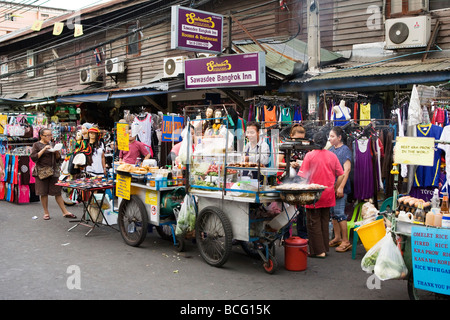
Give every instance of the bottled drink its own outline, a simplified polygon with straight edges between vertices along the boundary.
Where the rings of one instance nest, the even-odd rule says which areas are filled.
[[[432,208],[438,208],[440,207],[439,190],[437,189],[435,189],[431,201]]]
[[[448,196],[446,193],[443,197],[441,207],[441,211],[440,209],[441,214],[447,214],[449,213],[448,200]]]
[[[424,203],[420,202],[417,209],[416,210],[414,214],[414,221],[412,221],[416,224],[425,224],[425,213],[423,209],[423,204]]]
[[[173,176],[171,167],[169,164],[168,169],[167,182],[167,186],[172,186],[173,184]]]
[[[435,226],[434,222],[435,218],[435,214],[430,210],[426,215],[425,225],[430,226]]]

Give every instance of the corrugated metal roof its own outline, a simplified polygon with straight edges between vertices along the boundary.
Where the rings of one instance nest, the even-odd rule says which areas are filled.
[[[387,63],[374,63],[359,65],[348,63],[340,64],[338,69],[336,66],[331,70],[327,71],[325,70],[318,75],[311,77],[305,76],[291,80],[291,82],[303,83],[307,82],[316,81],[337,79],[363,77],[376,76],[386,76],[400,74],[420,73],[427,72],[450,71],[450,59],[430,59],[423,62],[416,59],[414,60],[389,62]]]
[[[266,59],[266,67],[278,73],[284,77],[293,73],[296,62],[297,63],[304,63],[308,60],[307,47],[307,43],[304,42],[295,38],[288,41],[283,41],[279,38],[275,37],[271,38],[260,39],[256,40],[267,50]],[[232,42],[237,47],[237,51],[241,51],[245,53],[263,51],[253,40],[241,40]],[[336,61],[343,57],[340,54],[329,51],[325,49],[321,49],[321,59],[322,63],[328,63]]]

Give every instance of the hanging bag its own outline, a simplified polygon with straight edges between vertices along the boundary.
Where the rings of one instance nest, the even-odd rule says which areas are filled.
[[[21,116],[18,122],[22,126],[24,131],[23,138],[33,138],[33,129],[32,125],[29,124],[25,116]]]

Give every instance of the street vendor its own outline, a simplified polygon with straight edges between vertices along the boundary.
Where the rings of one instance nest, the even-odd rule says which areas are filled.
[[[260,138],[260,124],[257,122],[250,122],[247,124],[246,137],[248,140],[248,142],[245,146],[243,151],[245,155],[245,162],[256,163],[260,162],[260,164],[264,166],[268,165],[270,158],[270,149],[268,144],[264,140]]]
[[[301,163],[299,162],[303,160],[305,153],[303,150],[294,150],[289,160],[290,164],[290,169],[291,171],[289,176],[293,177],[293,176],[297,175]],[[298,122],[291,127],[290,132],[290,139],[301,139],[305,138],[306,132],[303,126],[302,127]],[[279,154],[278,157],[279,168],[285,169],[287,165],[286,159],[285,158],[285,154]]]
[[[325,258],[329,248],[329,230],[330,208],[335,206],[335,184],[339,186],[344,178],[344,172],[337,156],[330,151],[324,149],[328,140],[324,132],[318,131],[313,138],[314,142],[320,149],[311,151],[307,153],[300,168],[298,175],[309,183],[319,184],[328,187],[323,191],[319,200],[311,205],[306,205],[307,226],[309,239],[310,257]]]
[[[151,155],[148,150],[145,146],[145,144],[141,142],[136,140],[136,135],[134,136],[132,135],[132,131],[130,127],[128,131],[129,137],[129,151],[124,151],[122,149],[119,153],[119,160],[129,164],[136,164],[137,159],[140,158],[143,160],[150,159]]]

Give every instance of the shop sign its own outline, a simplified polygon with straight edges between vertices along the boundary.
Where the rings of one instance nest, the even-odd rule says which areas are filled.
[[[192,51],[216,53],[222,53],[223,29],[223,16],[213,13],[182,7],[177,5],[172,7],[171,24],[171,49],[182,49]]]
[[[173,116],[165,116],[164,114],[162,124],[162,137],[161,141],[166,142],[179,142],[181,139],[181,134],[183,127],[184,119],[183,117]]]
[[[410,165],[414,165],[433,166],[434,158],[435,138],[413,137],[397,137],[396,142],[394,149],[394,162],[397,163]]]
[[[237,54],[217,57],[203,58],[199,59],[185,60],[185,89],[191,89],[221,88],[228,87],[241,87],[266,86],[265,61],[265,54],[262,52],[254,52],[256,53]]]
[[[128,124],[126,123],[117,123],[117,129],[116,133],[117,139],[118,149],[122,151],[129,151],[129,143]]]
[[[443,294],[450,295],[450,229],[434,228],[430,228],[419,226],[413,226],[411,230],[412,264],[414,278],[414,286],[419,289]]]
[[[130,200],[131,186],[131,176],[125,176],[118,174],[117,173],[116,182],[116,196],[127,200]]]

